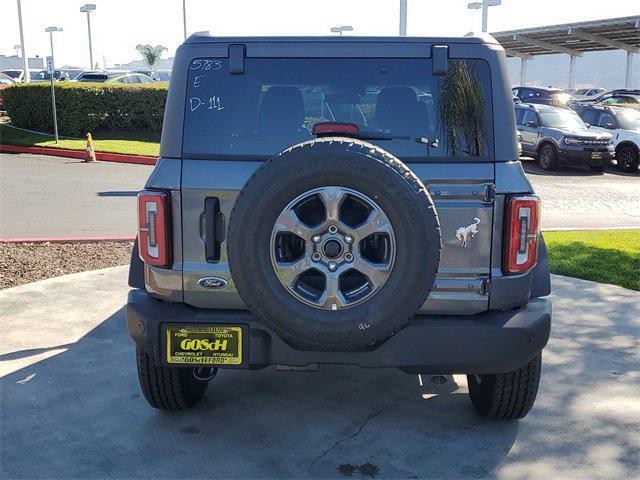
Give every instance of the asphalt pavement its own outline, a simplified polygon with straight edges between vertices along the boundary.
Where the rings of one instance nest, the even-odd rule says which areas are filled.
[[[105,162],[86,164],[78,160],[47,156],[20,154],[0,154],[0,238],[25,237],[135,235],[136,223],[135,193],[142,188],[153,167]],[[601,228],[640,227],[640,174],[623,174],[611,168],[605,174],[596,174],[586,168],[570,167],[553,172],[544,172],[533,161],[524,160],[525,169],[537,193],[543,200],[542,228]]]
[[[31,237],[114,236],[134,236],[136,232],[136,196],[154,167],[150,166],[107,162],[85,163],[76,159],[40,155],[20,154],[0,154],[0,238]]]
[[[320,372],[283,372],[270,368],[258,371],[223,370],[211,383],[203,402],[193,410],[175,413],[157,411],[148,406],[139,389],[134,360],[134,345],[126,332],[123,306],[126,296],[126,266],[45,280],[0,292],[3,340],[0,344],[1,455],[0,478],[446,478],[553,479],[557,478],[636,479],[640,468],[640,339],[640,293],[611,286],[553,276],[554,318],[550,342],[543,354],[542,378],[536,405],[526,418],[519,421],[486,421],[475,413],[468,398],[465,377],[453,375],[444,386],[434,387],[430,377],[418,378],[395,369],[369,370],[352,367],[321,367]]]
[[[596,173],[585,167],[575,166],[567,166],[551,172],[543,171],[534,160],[523,159],[522,163],[536,193],[542,199],[542,228],[547,229],[568,229],[613,228],[640,228],[640,175],[636,173],[623,173],[611,167],[603,173]]]

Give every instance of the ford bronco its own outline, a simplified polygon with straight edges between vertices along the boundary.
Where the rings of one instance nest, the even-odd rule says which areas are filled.
[[[434,38],[222,38],[197,33],[186,40],[176,53],[166,106],[159,159],[138,200],[139,230],[130,269],[126,326],[136,344],[138,374],[143,394],[153,408],[172,410],[195,406],[219,368],[258,369],[274,365],[293,370],[331,364],[346,364],[369,368],[398,368],[410,374],[466,374],[471,401],[479,413],[489,418],[512,419],[524,417],[534,404],[540,378],[541,352],[549,338],[551,318],[549,267],[540,228],[540,204],[518,160],[515,120],[504,51],[492,37]]]

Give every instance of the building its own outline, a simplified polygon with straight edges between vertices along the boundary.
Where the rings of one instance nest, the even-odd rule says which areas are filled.
[[[20,56],[14,55],[10,56],[0,55],[0,70],[15,69],[23,69],[23,60]],[[43,70],[45,68],[44,63],[44,59],[40,57],[36,56],[35,58],[29,58],[28,61],[29,69]]]

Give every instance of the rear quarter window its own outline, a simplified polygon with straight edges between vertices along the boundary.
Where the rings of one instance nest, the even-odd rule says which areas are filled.
[[[188,73],[184,124],[183,155],[191,158],[229,156],[272,156],[284,149],[313,137],[310,130],[319,122],[345,122],[357,124],[361,131],[392,133],[406,138],[373,142],[401,158],[416,161],[441,158],[490,159],[493,155],[493,125],[491,83],[488,63],[478,60],[450,60],[448,72],[444,77],[431,75],[431,59],[275,58],[246,58],[243,74],[230,74],[228,58],[197,58],[190,63]],[[429,139],[431,146],[417,142],[418,138]]]

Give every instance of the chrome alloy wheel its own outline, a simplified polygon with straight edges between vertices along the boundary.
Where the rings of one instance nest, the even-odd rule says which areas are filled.
[[[270,242],[271,261],[277,278],[290,294],[307,304],[320,309],[336,310],[360,304],[375,294],[387,281],[392,271],[395,254],[395,239],[391,222],[379,206],[366,195],[351,189],[334,186],[328,186],[304,192],[289,203],[278,216],[272,231]]]

